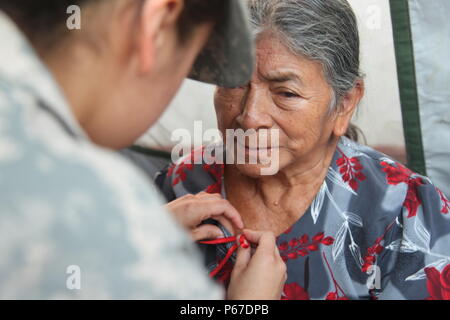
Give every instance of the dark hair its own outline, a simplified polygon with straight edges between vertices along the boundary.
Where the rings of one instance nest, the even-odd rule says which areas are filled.
[[[356,142],[367,144],[367,141],[365,136],[362,130],[357,126],[351,123],[350,123],[346,133],[345,136],[346,137]]]
[[[0,8],[14,20],[28,37],[33,42],[48,46],[57,42],[68,31],[65,27],[66,21],[68,17],[67,8],[72,5],[76,5],[82,8],[84,5],[107,0],[0,0]],[[185,40],[190,34],[194,27],[202,23],[219,20],[223,11],[222,8],[224,0],[185,0],[185,7],[180,17],[178,27],[180,40]]]
[[[178,26],[178,31],[180,38],[182,41],[188,38],[190,34],[194,27],[202,23],[209,22],[214,22],[219,23],[223,18],[225,4],[227,0],[185,0],[185,7],[179,19]]]

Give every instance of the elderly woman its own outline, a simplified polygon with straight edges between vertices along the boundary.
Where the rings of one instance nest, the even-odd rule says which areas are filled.
[[[412,172],[394,160],[354,141],[350,121],[364,93],[364,86],[359,67],[359,39],[356,18],[346,0],[254,0],[250,5],[257,46],[257,67],[248,85],[234,89],[218,88],[215,95],[215,104],[220,131],[229,129],[279,130],[279,142],[265,150],[279,153],[279,171],[271,176],[260,175],[264,164],[188,165],[187,158],[182,159],[156,178],[168,201],[176,200],[168,205],[176,213],[177,205],[187,198],[192,203],[210,193],[219,193],[239,211],[246,228],[272,231],[277,237],[278,249],[287,266],[288,279],[284,287],[282,299],[450,299],[450,203],[428,179]],[[233,267],[234,258],[229,259],[232,243],[226,243],[227,237],[242,232],[223,218],[220,222],[207,220],[201,227],[209,226],[210,238],[226,238],[201,244],[205,252],[206,263],[216,278],[226,283]],[[246,145],[246,155],[265,147],[252,148]]]

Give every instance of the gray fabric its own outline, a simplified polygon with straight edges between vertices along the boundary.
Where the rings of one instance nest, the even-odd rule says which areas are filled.
[[[161,158],[140,153],[130,149],[122,149],[119,153],[127,159],[130,160],[133,164],[142,169],[143,174],[147,177],[149,181],[153,181],[155,178],[157,173],[166,167],[170,162],[170,160],[163,158]]]
[[[214,33],[197,59],[189,77],[192,79],[225,87],[237,87],[246,84],[249,80],[252,74],[254,65],[254,48],[253,39],[251,31],[249,15],[245,0],[222,0],[228,2],[225,6],[224,21],[218,21],[215,28]]]
[[[409,0],[411,26],[412,30],[420,113],[424,149],[427,173],[446,195],[450,197],[450,73],[450,0]]]
[[[224,292],[206,277],[199,253],[187,235],[161,206],[162,202],[156,188],[143,178],[143,174],[114,152],[96,147],[87,137],[78,124],[57,85],[26,40],[9,18],[0,12],[0,37],[3,43],[0,50],[0,299],[220,299]]]

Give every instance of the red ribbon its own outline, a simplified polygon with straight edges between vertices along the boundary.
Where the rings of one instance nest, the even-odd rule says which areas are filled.
[[[210,272],[210,277],[212,278],[216,276],[225,265],[231,257],[238,247],[239,246],[235,243],[228,251],[226,255],[222,261],[218,264],[214,270]],[[199,243],[204,244],[213,245],[229,243],[236,242],[238,237],[234,236],[232,237],[222,238],[213,240],[201,241],[199,241]],[[239,239],[240,245],[241,247],[245,249],[249,247],[249,245],[246,241],[245,235],[241,235]]]

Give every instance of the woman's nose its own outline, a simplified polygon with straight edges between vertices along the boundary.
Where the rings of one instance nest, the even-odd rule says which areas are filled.
[[[244,129],[254,129],[256,130],[265,128],[268,129],[272,127],[273,123],[272,118],[270,114],[269,102],[265,96],[263,90],[256,90],[253,88],[248,88],[247,93],[243,99],[242,104],[242,111],[236,119],[239,125]]]

